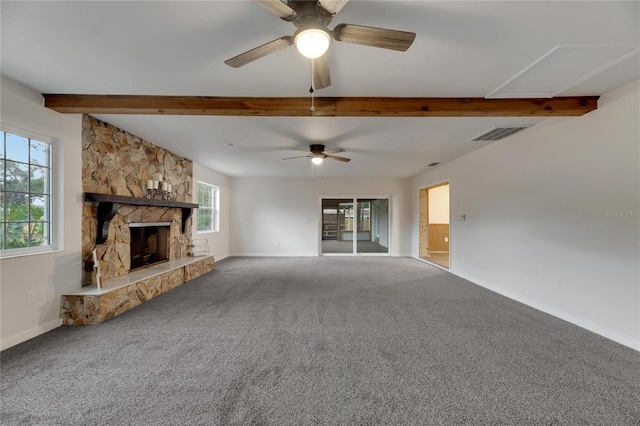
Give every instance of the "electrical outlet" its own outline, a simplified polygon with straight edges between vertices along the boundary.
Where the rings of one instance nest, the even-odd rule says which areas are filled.
[[[555,282],[555,286],[556,290],[560,291],[562,286],[562,284],[561,279],[557,278],[556,278],[554,282]]]
[[[26,302],[27,304],[31,304],[35,302],[35,291],[28,291],[26,294]]]
[[[447,237],[445,237],[444,240],[445,242],[449,242],[449,238]]]

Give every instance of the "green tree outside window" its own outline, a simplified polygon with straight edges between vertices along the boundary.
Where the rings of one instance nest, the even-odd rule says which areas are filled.
[[[218,188],[214,186],[201,182],[197,183],[198,204],[199,206],[197,212],[197,232],[214,232],[218,231],[218,193]]]
[[[50,212],[51,199],[50,184],[51,169],[50,164],[50,144],[7,132],[0,131],[0,250],[6,250],[50,245],[50,227],[51,223]]]

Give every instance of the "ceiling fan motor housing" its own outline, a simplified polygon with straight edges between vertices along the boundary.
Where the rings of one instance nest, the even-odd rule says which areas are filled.
[[[318,155],[322,154],[325,149],[325,145],[319,144],[311,144],[310,147],[310,152],[316,155]]]
[[[290,20],[296,27],[301,28],[313,27],[314,28],[322,27],[326,28],[330,23],[334,15],[327,11],[314,1],[307,1],[303,0],[301,1],[289,1],[287,5],[296,11],[295,16]]]

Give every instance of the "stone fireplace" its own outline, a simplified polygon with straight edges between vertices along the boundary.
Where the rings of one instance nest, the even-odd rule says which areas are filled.
[[[131,309],[180,285],[212,270],[214,266],[213,256],[190,257],[192,213],[199,205],[192,203],[192,162],[106,123],[85,114],[83,118],[83,210],[82,233],[83,289],[61,295],[61,317],[65,325],[97,324]],[[170,196],[157,199],[146,197],[146,183],[159,173],[172,188]],[[94,250],[100,269],[102,287],[96,286],[96,274],[94,270]]]

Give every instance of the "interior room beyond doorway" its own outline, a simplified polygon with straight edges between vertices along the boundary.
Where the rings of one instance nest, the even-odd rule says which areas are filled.
[[[449,182],[419,190],[419,254],[420,258],[439,265],[448,269],[450,266],[450,221]]]

